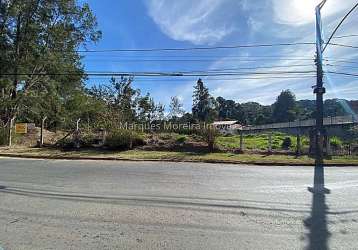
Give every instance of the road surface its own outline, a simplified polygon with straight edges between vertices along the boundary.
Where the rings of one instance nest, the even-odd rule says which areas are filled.
[[[0,158],[0,249],[102,249],[358,249],[358,167],[333,168],[321,168],[305,167],[259,166],[191,163],[139,162],[35,160]]]

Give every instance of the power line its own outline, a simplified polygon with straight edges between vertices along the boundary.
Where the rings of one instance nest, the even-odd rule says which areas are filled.
[[[325,46],[322,51],[323,53],[330,42],[331,40],[332,39],[339,28],[350,14],[356,9],[357,6],[358,8],[358,3],[356,3],[353,7],[343,18],[339,23],[332,33],[327,42]]]
[[[95,60],[91,59],[85,61],[92,62],[90,61],[97,62],[102,62],[106,61],[113,62],[144,62],[142,63],[149,62],[200,62],[209,62],[218,61],[214,59],[211,60],[203,59],[140,59],[134,60],[136,59],[130,60],[132,59],[125,60],[127,59],[120,60],[122,59],[116,60],[107,60],[109,59]],[[225,59],[225,61],[244,62],[249,62],[268,61],[272,61],[272,59],[259,59],[261,60],[255,59]],[[284,59],[282,60],[293,61],[313,61],[313,59],[294,59],[290,58],[292,59]]]
[[[350,66],[339,64],[324,64],[324,66],[335,67],[345,68],[358,69],[358,66],[352,66],[348,65]]]
[[[194,58],[196,59],[201,58],[199,59],[206,58],[215,58],[213,59],[222,58],[253,58],[260,59],[264,58],[275,59],[279,58],[280,59],[303,59],[312,60],[314,59],[310,56],[302,57],[294,56],[290,56],[289,54],[273,55],[235,55],[215,54],[207,55],[209,54],[201,55],[203,54],[195,55],[197,54],[183,55],[169,55],[165,54],[149,55],[145,55],[144,57],[141,55],[132,55],[112,54],[112,53],[107,55],[99,54],[89,54],[82,58],[90,58],[94,57],[95,59],[99,58],[100,59],[104,58],[105,59],[111,58],[134,59],[150,59],[154,58],[159,59],[165,58],[163,59],[172,58]]]
[[[342,47],[349,48],[358,49],[358,47],[356,46],[341,44],[333,43],[329,43],[329,45],[337,46]],[[325,47],[327,47],[328,43],[327,43]]]
[[[339,62],[351,64],[358,64],[358,62],[354,61],[347,60],[335,59],[323,59],[323,61],[330,62]]]
[[[286,74],[302,74],[313,73],[316,71],[270,71],[266,72],[249,72],[217,73],[202,73],[204,74],[186,73],[174,72],[170,73],[166,72],[94,72],[89,73],[85,72],[83,74],[79,73],[70,73],[72,72],[64,73],[20,73],[16,74],[12,73],[2,73],[2,75],[8,76],[12,76],[16,75],[21,76],[26,76],[30,75],[35,76],[54,76],[73,75],[77,75],[98,76],[141,76],[145,77],[150,76],[164,76],[179,77],[194,76],[198,77],[209,76],[228,76],[251,75],[263,75]]]
[[[351,76],[358,77],[358,74],[349,73],[345,72],[339,72],[331,71],[327,71],[327,73],[335,74],[340,75]]]
[[[114,52],[143,52],[164,51],[181,51],[202,50],[211,50],[226,49],[247,48],[269,47],[293,46],[302,45],[313,45],[316,43],[308,42],[298,42],[294,43],[283,43],[261,44],[253,44],[241,45],[221,46],[199,47],[177,48],[155,48],[133,49],[115,49],[93,50],[77,50],[77,52],[82,53],[93,53]]]
[[[352,37],[358,37],[358,34],[352,34],[348,35],[336,36],[333,36],[334,39],[338,39]]]
[[[274,76],[254,77],[245,77],[225,78],[207,78],[204,80],[209,81],[214,81],[212,80],[219,81],[223,81],[244,80],[255,80],[276,79],[303,79],[308,78],[315,79],[315,75],[301,75],[299,76]],[[196,79],[197,78],[188,79],[184,80],[175,78],[176,79],[161,79],[155,78],[151,79],[145,78],[135,78],[135,81],[143,82],[178,82],[178,81],[182,82],[186,82],[190,80]],[[96,79],[100,80],[107,79],[110,77],[103,78],[105,77],[91,77],[91,76],[88,78],[92,79]]]
[[[78,53],[94,53],[117,52],[146,52],[169,51],[182,51],[205,50],[215,50],[226,49],[249,48],[272,47],[294,46],[303,45],[315,45],[315,43],[309,42],[298,42],[294,43],[284,43],[262,44],[255,44],[241,45],[223,46],[203,47],[199,47],[177,48],[155,48],[133,49],[114,49],[92,50],[77,50]],[[341,46],[353,48],[357,48],[356,47],[348,45],[335,43],[334,44],[328,43],[326,43],[326,47],[328,44],[336,46]]]
[[[216,68],[205,70],[192,70],[188,71],[182,70],[176,70],[161,72],[150,71],[132,72],[130,73],[137,74],[139,73],[144,74],[148,74],[155,73],[159,74],[161,73],[166,74],[170,74],[174,72],[183,74],[190,73],[201,73],[222,72],[230,71],[243,70],[247,70],[266,69],[285,68],[306,67],[315,66],[312,64],[296,64],[292,65],[278,65],[266,66],[248,67],[244,67],[224,68]],[[107,74],[113,73],[117,73],[119,72],[109,71],[85,71],[88,73],[109,73]]]

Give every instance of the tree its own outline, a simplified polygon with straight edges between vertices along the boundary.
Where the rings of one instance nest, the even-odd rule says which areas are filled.
[[[52,100],[60,104],[63,93],[70,89],[75,90],[82,87],[82,81],[85,77],[79,54],[76,50],[80,45],[85,45],[89,42],[95,42],[100,38],[101,34],[97,29],[96,19],[87,4],[80,5],[74,0],[30,0],[24,1],[9,0],[0,2],[0,49],[2,53],[0,60],[1,74],[0,72],[1,105],[0,109],[1,119],[7,121],[19,114],[31,95],[35,98],[34,91],[42,94],[36,101],[42,102],[41,97],[46,95],[59,95],[57,99]]]
[[[164,120],[165,119],[165,115],[164,113],[165,109],[165,105],[159,102],[159,103],[155,105],[153,119],[155,121],[160,121],[160,122]]]
[[[193,100],[193,104],[192,111],[194,118],[198,120],[199,121],[208,121],[210,117],[209,117],[212,106],[213,103],[210,100],[210,96],[208,88],[206,87],[201,79],[198,79],[197,83],[194,87]]]
[[[276,101],[273,105],[273,118],[274,122],[287,122],[295,120],[297,113],[296,99],[294,94],[289,90],[284,90],[286,91],[282,91],[280,95],[278,96]]]
[[[173,96],[172,98],[171,96],[171,100],[169,108],[169,118],[176,120],[178,118],[184,115],[185,111],[183,108],[183,104],[182,104],[177,96]]]
[[[349,107],[347,101],[338,99],[329,99],[324,101],[324,116],[327,117],[343,116],[349,114],[349,112],[346,112],[344,108],[345,107]]]
[[[119,118],[122,122],[133,121],[135,120],[136,114],[135,109],[137,101],[136,98],[140,94],[139,90],[133,89],[131,85],[133,81],[133,77],[126,77],[122,76],[119,82],[115,78],[111,78],[111,84],[115,90],[114,101],[114,107],[118,110]]]
[[[243,123],[244,119],[244,113],[242,108],[240,104],[232,100],[227,100],[222,97],[217,97],[216,100],[217,105],[218,119],[221,120],[236,120],[242,123]]]
[[[138,120],[141,122],[151,122],[154,117],[155,109],[156,108],[155,105],[153,98],[151,98],[149,93],[146,94],[146,95],[142,97],[138,97],[138,105],[137,110]]]

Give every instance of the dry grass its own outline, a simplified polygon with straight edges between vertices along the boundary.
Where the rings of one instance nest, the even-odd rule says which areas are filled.
[[[314,160],[306,156],[297,157],[289,155],[273,155],[251,154],[214,153],[204,153],[165,151],[157,151],[131,150],[118,152],[114,151],[95,150],[63,151],[56,149],[22,148],[14,148],[10,149],[4,148],[0,148],[0,155],[5,156],[36,157],[63,159],[82,159],[121,160],[154,160],[177,161],[213,162],[222,163],[234,163],[257,164],[288,165],[307,165],[314,164]],[[331,165],[358,165],[358,157],[334,157],[330,160],[325,160],[325,163]]]

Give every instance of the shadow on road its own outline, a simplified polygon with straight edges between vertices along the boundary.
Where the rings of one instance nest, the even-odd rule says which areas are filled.
[[[304,223],[306,227],[309,231],[308,234],[308,238],[309,242],[307,248],[309,250],[328,250],[328,240],[330,236],[327,226],[327,218],[328,208],[325,201],[326,197],[325,196],[330,193],[330,190],[326,189],[324,183],[324,166],[321,164],[316,164],[314,171],[314,183],[313,187],[309,187],[308,191],[312,193],[312,202],[311,213],[310,217],[305,220]]]

